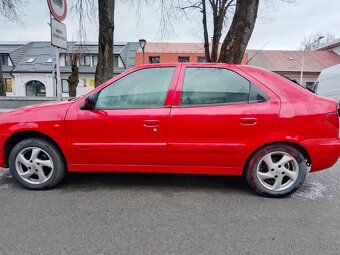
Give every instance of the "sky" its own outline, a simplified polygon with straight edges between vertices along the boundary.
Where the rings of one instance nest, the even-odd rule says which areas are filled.
[[[287,3],[287,0],[260,0],[260,4],[257,21],[252,36],[248,45],[248,49],[266,49],[295,50],[300,48],[300,44],[304,37],[317,32],[334,34],[336,38],[340,38],[340,0],[334,0],[323,1],[317,0],[290,0],[294,3]],[[115,25],[115,41],[137,41],[141,38],[145,38],[149,42],[163,41],[168,42],[202,42],[201,18],[200,13],[193,11],[184,16],[172,20],[173,32],[169,31],[163,36],[159,33],[160,11],[157,4],[139,7],[131,4],[132,0],[116,0]],[[20,11],[21,24],[9,21],[0,16],[0,41],[50,41],[49,12],[46,0],[33,0],[26,3]],[[67,17],[64,22],[67,27],[68,40],[79,41],[77,17],[69,8]],[[98,35],[97,15],[95,11],[91,16],[93,21],[87,23],[87,41],[97,41]]]

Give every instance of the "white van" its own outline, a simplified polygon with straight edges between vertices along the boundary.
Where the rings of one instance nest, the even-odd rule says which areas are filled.
[[[322,70],[314,86],[314,89],[317,95],[334,99],[337,101],[340,101],[340,64],[338,64]]]

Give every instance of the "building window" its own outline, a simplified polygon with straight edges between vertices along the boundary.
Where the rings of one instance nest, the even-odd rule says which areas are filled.
[[[31,57],[27,59],[26,62],[27,63],[33,63],[35,61],[36,57]]]
[[[198,56],[197,58],[197,62],[206,62],[205,59],[205,57],[203,56]]]
[[[154,57],[149,57],[149,63],[152,64],[156,63],[160,63],[160,57],[158,56]]]
[[[41,82],[36,80],[32,80],[26,84],[26,96],[35,96],[42,97],[46,96],[46,86],[42,83]]]
[[[91,57],[90,55],[86,55],[82,57],[80,61],[80,65],[83,66],[91,66]]]
[[[46,61],[46,63],[52,63],[52,57],[49,57]]]
[[[92,58],[92,66],[95,67],[97,66],[98,62],[98,56],[97,55],[93,55]]]
[[[72,63],[71,59],[71,55],[65,55],[65,66],[71,66]]]
[[[190,57],[183,56],[179,56],[181,57],[178,57],[178,62],[189,62],[190,61]]]
[[[119,61],[117,60],[119,60],[117,55],[114,55],[113,62],[114,67],[118,67],[119,65]]]
[[[0,55],[0,64],[4,66],[9,66],[8,57],[7,55]]]
[[[69,88],[68,81],[66,79],[62,79],[61,81],[62,87],[62,93],[69,93]]]
[[[10,78],[5,78],[4,80],[5,84],[6,92],[12,92],[12,79]]]

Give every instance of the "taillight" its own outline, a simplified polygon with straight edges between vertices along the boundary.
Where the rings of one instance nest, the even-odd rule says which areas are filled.
[[[328,113],[326,116],[327,121],[333,125],[334,127],[339,128],[339,116],[337,112],[331,112],[333,113]]]

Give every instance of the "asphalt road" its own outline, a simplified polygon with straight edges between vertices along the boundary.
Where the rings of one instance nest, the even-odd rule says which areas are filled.
[[[217,176],[118,174],[70,174],[56,189],[47,191],[30,191],[23,189],[16,184],[7,169],[0,172],[0,254],[170,254],[323,254],[340,254],[340,163],[329,170],[309,175],[305,184],[299,191],[290,197],[282,199],[274,199],[264,198],[254,194],[240,178]]]

